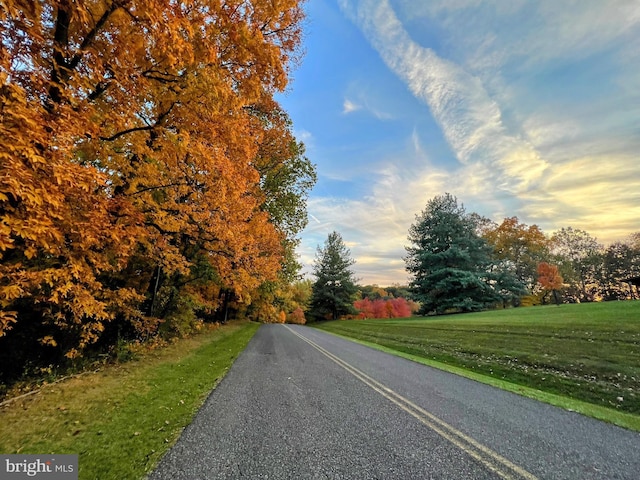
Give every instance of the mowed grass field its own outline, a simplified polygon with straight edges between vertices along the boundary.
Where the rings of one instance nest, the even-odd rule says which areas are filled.
[[[106,480],[141,479],[154,467],[164,453],[174,444],[184,427],[189,424],[211,390],[222,378],[235,359],[249,342],[259,325],[246,322],[233,322],[220,328],[178,341],[167,347],[144,354],[137,360],[123,364],[107,366],[97,372],[75,377],[43,388],[39,393],[16,400],[0,407],[0,454],[31,453],[79,454],[79,480]]]
[[[320,324],[317,328],[373,344],[417,358],[461,368],[499,381],[492,384],[509,383],[626,413],[638,417],[630,423],[640,426],[640,301],[629,301],[553,306],[541,306],[447,316],[394,319],[337,321]],[[601,414],[597,416],[638,430],[628,423]],[[571,408],[570,402],[563,406]]]

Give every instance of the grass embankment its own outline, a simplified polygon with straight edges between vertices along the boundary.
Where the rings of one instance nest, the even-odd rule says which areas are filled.
[[[207,396],[251,338],[259,325],[246,322],[229,325],[179,341],[166,348],[147,354],[139,360],[116,366],[108,367],[97,373],[80,376],[42,389],[40,393],[18,400],[0,408],[0,453],[79,453],[79,479],[139,479],[152,469],[164,452],[173,444]]]
[[[317,328],[359,340],[403,356],[553,404],[640,431],[640,301],[630,301],[523,308],[458,315],[420,318],[330,322],[321,324]]]

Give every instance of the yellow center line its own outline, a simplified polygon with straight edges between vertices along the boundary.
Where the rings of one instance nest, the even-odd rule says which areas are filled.
[[[535,476],[497,453],[412,402],[325,349],[311,340],[300,334],[289,327],[285,326],[289,331],[326,356],[365,384],[384,397],[459,448],[490,470],[506,480],[518,479],[537,480]]]

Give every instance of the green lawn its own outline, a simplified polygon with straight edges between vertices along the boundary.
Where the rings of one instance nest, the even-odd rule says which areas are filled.
[[[556,306],[532,307],[458,315],[396,319],[330,322],[319,324],[317,328],[370,343],[417,358],[461,368],[467,371],[498,380],[495,385],[508,383],[614,410],[622,414],[632,414],[631,424],[640,424],[640,301],[628,301]],[[627,424],[607,418],[615,423]]]
[[[176,440],[184,427],[188,425],[210,391],[221,378],[254,334],[259,325],[245,322],[231,324],[178,342],[160,350],[149,353],[139,360],[106,368],[99,372],[81,376],[43,388],[40,393],[18,400],[0,408],[0,453],[79,453],[79,478],[104,480],[141,479],[154,466],[162,455]]]

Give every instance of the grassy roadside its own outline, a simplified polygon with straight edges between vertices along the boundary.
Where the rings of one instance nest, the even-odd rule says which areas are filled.
[[[536,307],[441,317],[357,321],[342,321],[319,324],[319,328],[404,357],[568,409],[635,430],[640,432],[640,302],[608,302],[610,303]]]
[[[79,479],[115,480],[143,478],[178,437],[205,399],[252,337],[259,325],[246,322],[230,324],[178,342],[164,349],[146,355],[139,360],[105,369],[97,373],[81,376],[44,388],[40,393],[17,401],[0,408],[0,453],[79,453]]]

